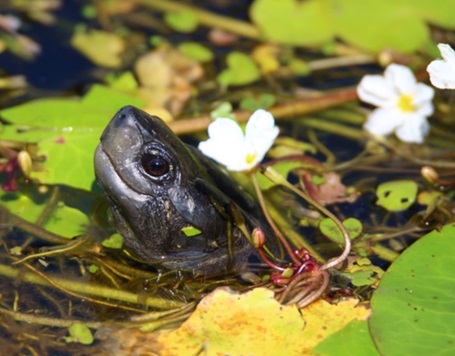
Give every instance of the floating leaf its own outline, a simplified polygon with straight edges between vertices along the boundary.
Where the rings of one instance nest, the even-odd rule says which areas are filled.
[[[434,231],[422,237],[400,255],[384,275],[371,301],[372,315],[370,322],[371,334],[380,353],[384,355],[448,355],[453,354],[454,348],[455,322],[454,324],[455,299],[453,293],[455,289],[455,278],[452,268],[455,251],[454,237],[455,233],[455,224],[445,226],[441,231]]]
[[[333,241],[339,244],[344,244],[344,238],[340,229],[332,219],[328,218],[325,218],[320,221],[319,226],[320,231],[328,238]],[[354,218],[348,218],[341,223],[345,226],[350,238],[353,239],[360,235],[363,229],[362,223],[358,220]]]
[[[370,312],[361,307],[355,307],[358,301],[350,300],[333,305],[321,300],[312,304],[300,312],[295,306],[282,306],[273,297],[273,292],[263,288],[257,288],[242,295],[223,289],[217,289],[202,300],[193,314],[179,329],[159,336],[160,350],[160,355],[181,355],[196,354],[203,349],[205,354],[210,355],[222,354],[239,355],[302,355],[306,354],[325,337],[342,328],[353,319],[365,319]],[[332,317],[336,314],[337,318]]]
[[[32,178],[39,179],[42,184],[64,184],[88,190],[92,187],[94,180],[93,155],[102,132],[109,121],[121,106],[129,104],[142,107],[143,101],[133,96],[95,84],[82,100],[70,99],[39,99],[1,111],[1,116],[12,124],[4,126],[2,130],[2,138],[27,142],[39,142],[39,155],[43,155],[46,159],[41,170],[32,172]]]
[[[199,62],[203,63],[208,62],[212,60],[214,56],[212,51],[208,48],[196,42],[184,42],[179,45],[178,48],[184,55]]]
[[[88,216],[79,210],[68,206],[59,201],[48,214],[48,219],[43,223],[42,227],[51,232],[59,235],[63,237],[71,238],[77,235],[84,233],[87,229],[90,223]],[[24,192],[0,192],[0,203],[12,213],[17,215],[30,222],[35,223],[47,208],[47,201],[44,197],[30,198],[33,194],[24,189],[28,194],[24,194]]]
[[[93,62],[98,65],[111,68],[118,68],[122,63],[121,55],[125,49],[125,43],[123,39],[114,33],[97,30],[91,30],[87,32],[85,29],[80,29],[75,32],[71,40],[71,45],[87,57]]]
[[[302,167],[302,163],[299,161],[294,161],[290,160],[288,161],[282,161],[277,163],[273,165],[274,170],[280,174],[284,177],[287,177],[289,173],[293,170],[297,168]],[[276,186],[276,183],[267,178],[259,171],[255,173],[261,190],[266,190],[272,187]]]
[[[314,348],[312,354],[324,356],[347,356],[358,355],[379,356],[379,355],[370,336],[367,321],[359,321],[355,320],[347,324],[344,328],[329,336]]]
[[[373,285],[377,283],[383,275],[384,271],[380,267],[373,265],[371,261],[367,258],[360,258],[349,264],[349,265],[341,274],[350,279],[352,284],[355,286],[362,286]]]
[[[201,234],[201,230],[198,229],[192,226],[188,226],[181,229],[181,230],[185,235],[187,237],[192,237]]]
[[[427,22],[450,28],[455,28],[455,19],[451,14],[455,13],[455,2],[450,2],[443,0],[432,1],[394,0],[364,0],[361,5],[351,0],[309,0],[305,1],[295,0],[255,0],[250,9],[250,16],[266,38],[273,41],[287,44],[307,46],[322,45],[332,42],[336,38],[340,38],[354,45],[369,51],[377,52],[389,48],[404,52],[412,52],[424,47],[430,38],[430,31]],[[383,28],[394,29],[384,32]]]
[[[124,242],[123,236],[117,233],[114,233],[108,238],[102,241],[102,246],[113,249],[121,249],[123,245],[123,240]]]
[[[80,322],[76,322],[72,324],[71,325],[68,329],[70,336],[65,338],[66,343],[67,342],[75,342],[80,343],[84,345],[89,345],[93,343],[94,339],[92,334],[89,328],[84,324]]]
[[[376,204],[390,211],[400,211],[408,209],[411,205],[415,202],[418,190],[418,186],[416,182],[408,180],[399,180],[382,183],[378,186],[376,192],[378,199]]]
[[[193,11],[180,11],[178,12],[167,12],[164,17],[167,24],[173,29],[180,32],[187,33],[193,32],[198,26],[197,18]]]
[[[251,58],[246,54],[239,52],[233,52],[229,53],[226,60],[227,64],[227,68],[218,75],[217,80],[220,84],[224,86],[228,86],[233,85],[233,86],[244,85],[252,83],[260,78],[260,72],[257,66]]]

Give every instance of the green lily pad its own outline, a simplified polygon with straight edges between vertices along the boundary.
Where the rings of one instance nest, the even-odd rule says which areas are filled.
[[[123,240],[124,242],[123,236],[117,233],[114,233],[108,238],[102,241],[102,246],[113,249],[121,249],[123,245]]]
[[[87,215],[77,209],[66,205],[60,200],[50,212],[48,217],[41,226],[51,232],[63,237],[72,238],[85,232],[90,224],[90,220]],[[0,203],[11,212],[34,224],[47,208],[46,199],[31,199],[32,192],[27,192],[31,195],[20,192],[0,192]]]
[[[184,42],[179,45],[178,48],[183,54],[190,58],[202,63],[208,62],[212,61],[214,56],[212,51],[208,48],[196,42]]]
[[[177,12],[169,12],[165,14],[164,18],[167,24],[173,29],[180,32],[186,33],[190,33],[194,31],[197,27],[198,23],[196,15],[191,11],[181,11]]]
[[[334,333],[325,339],[313,349],[312,354],[316,355],[333,356],[342,356],[363,355],[374,356],[379,355],[369,334],[368,325],[368,321],[359,321],[356,320],[352,321],[342,329]]]
[[[455,250],[454,238],[455,234],[455,224],[445,226],[441,231],[434,231],[421,238],[409,248],[403,252],[384,275],[371,301],[372,311],[372,316],[370,320],[370,331],[379,352],[384,355],[450,355],[454,353],[455,343],[455,325],[454,321],[455,305],[455,278],[452,267]]]
[[[84,324],[80,322],[76,322],[72,324],[71,325],[68,329],[70,336],[65,338],[66,343],[67,342],[75,342],[80,343],[84,345],[89,345],[93,343],[94,339],[92,334],[89,328]]]
[[[376,204],[390,211],[402,211],[408,209],[415,201],[417,196],[418,190],[418,186],[416,182],[408,180],[400,180],[387,182],[381,184],[377,187],[376,194],[378,198]]]
[[[277,163],[273,165],[274,170],[280,174],[284,177],[287,177],[290,172],[294,169],[301,167],[302,163],[299,161],[294,161],[288,160],[290,161],[282,161]],[[260,187],[262,191],[272,188],[278,184],[264,176],[261,172],[258,171],[255,173]]]
[[[328,218],[325,218],[320,221],[319,226],[320,231],[328,238],[334,242],[340,244],[344,244],[344,239],[341,231],[332,219]],[[358,220],[354,218],[348,218],[342,222],[348,232],[350,238],[353,239],[360,235],[362,233],[363,227],[362,223]]]
[[[226,61],[228,67],[217,76],[217,80],[221,86],[237,86],[249,84],[259,79],[260,77],[260,73],[259,69],[251,57],[244,53],[234,51],[228,54]]]
[[[353,45],[368,51],[377,52],[390,48],[404,52],[413,52],[424,47],[430,41],[430,31],[428,23],[436,24],[451,29],[455,28],[455,2],[443,0],[432,1],[398,0],[366,0],[360,3],[350,0],[309,0],[305,1],[295,0],[255,0],[250,9],[250,15],[253,21],[260,29],[266,38],[273,41],[287,44],[307,46],[324,45],[333,42],[335,38],[341,38]],[[385,27],[392,30],[384,31]]]
[[[38,142],[39,149],[38,154],[46,157],[42,170],[32,172],[31,176],[46,184],[64,184],[83,189],[90,190],[94,181],[93,155],[102,132],[109,121],[121,106],[130,104],[140,107],[144,105],[142,100],[119,91],[95,84],[81,101],[75,98],[57,99],[40,99],[0,111],[0,115],[12,124],[6,125],[1,130],[1,138],[26,142]]]

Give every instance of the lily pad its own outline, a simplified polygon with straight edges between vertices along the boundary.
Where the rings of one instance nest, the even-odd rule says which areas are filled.
[[[342,233],[340,229],[332,219],[328,218],[325,218],[320,221],[319,226],[320,231],[328,238],[333,241],[339,244],[344,244],[344,239]],[[353,239],[360,235],[362,233],[363,227],[362,223],[358,220],[354,218],[348,218],[342,222],[348,232],[350,238]]]
[[[72,324],[71,325],[68,329],[70,336],[65,338],[66,342],[75,342],[80,343],[84,345],[89,345],[93,343],[94,339],[92,334],[89,328],[84,324],[80,322],[76,322]]]
[[[59,99],[40,99],[1,111],[1,116],[12,124],[3,127],[1,138],[33,143],[38,142],[39,148],[38,155],[42,155],[45,159],[42,170],[32,172],[31,176],[46,184],[64,184],[83,189],[90,190],[94,181],[93,155],[102,132],[109,121],[118,109],[125,105],[143,106],[143,101],[133,96],[108,88],[95,84],[81,101],[75,98]]]
[[[226,60],[228,68],[223,71],[218,75],[217,80],[222,86],[237,86],[249,84],[259,79],[260,77],[260,73],[259,69],[253,60],[247,54],[239,52],[233,52],[229,53]]]
[[[399,180],[382,183],[378,186],[376,192],[378,199],[376,203],[377,205],[381,206],[389,211],[402,211],[408,209],[415,201],[417,196],[418,190],[418,186],[416,182],[408,180]]]
[[[405,250],[384,275],[371,301],[372,311],[372,316],[370,320],[370,330],[375,343],[380,353],[384,355],[450,355],[454,353],[455,335],[455,325],[454,321],[455,305],[455,277],[452,269],[455,252],[454,238],[455,234],[455,224],[445,226],[441,231],[434,231],[421,238],[409,248]]]
[[[344,328],[333,334],[316,346],[313,350],[313,354],[329,356],[341,356],[364,355],[374,356],[379,355],[369,334],[368,325],[368,321],[360,321],[354,320],[344,327]]]
[[[167,24],[172,28],[177,31],[185,33],[191,33],[197,28],[198,24],[197,18],[193,11],[180,11],[178,12],[169,12],[165,14],[164,18]]]
[[[389,48],[404,52],[413,52],[425,46],[430,39],[430,31],[428,22],[449,28],[455,28],[455,19],[452,15],[455,11],[455,3],[442,0],[433,1],[395,0],[366,0],[360,3],[350,0],[309,0],[305,1],[295,0],[256,0],[250,9],[250,16],[266,38],[273,41],[287,44],[307,46],[322,45],[332,42],[336,38],[340,38],[354,45],[369,51],[377,52]],[[390,31],[384,31],[385,27]]]
[[[123,240],[124,242],[123,236],[117,233],[115,233],[108,238],[102,241],[102,246],[113,249],[121,249],[123,245]]]

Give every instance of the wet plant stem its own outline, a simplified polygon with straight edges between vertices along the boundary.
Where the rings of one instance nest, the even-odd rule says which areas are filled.
[[[25,220],[14,214],[10,213],[7,209],[0,207],[0,214],[7,214],[8,225],[15,227],[23,231],[50,243],[55,244],[67,244],[69,240],[58,235],[52,233],[36,225]]]
[[[178,13],[185,12],[191,12],[196,17],[197,23],[208,27],[217,28],[244,37],[256,39],[260,39],[261,35],[258,29],[253,25],[247,22],[242,21],[219,15],[214,13],[181,3],[167,0],[137,0],[137,2],[145,6],[164,12]]]
[[[325,94],[315,98],[309,98],[299,99],[278,104],[268,108],[276,120],[297,117],[346,103],[357,99],[356,89],[348,88]],[[178,135],[187,134],[196,132],[206,130],[208,125],[214,120],[208,115],[184,119],[176,120],[169,123],[169,127]],[[251,112],[247,110],[238,110],[233,112],[238,122],[241,123],[245,122],[249,119]],[[360,130],[350,129],[349,131],[346,126],[338,125],[336,133],[340,133],[340,127],[345,128],[341,132],[347,132],[349,137],[355,136],[355,138],[364,137]],[[319,122],[323,122],[321,119]]]
[[[77,292],[79,294],[99,297],[108,299],[112,301],[118,301],[140,305],[148,306],[152,308],[165,309],[181,307],[184,303],[176,301],[166,300],[162,298],[157,298],[149,297],[145,298],[137,294],[105,287],[100,285],[93,284],[89,284],[84,281],[78,281],[62,278],[52,277],[52,282],[66,290]],[[41,276],[31,272],[27,272],[8,266],[0,264],[0,275],[13,279],[20,278],[21,281],[38,285],[47,286],[51,286],[51,283]]]
[[[261,172],[270,180],[275,183],[283,186],[290,190],[297,195],[315,207],[325,215],[333,220],[340,230],[344,238],[345,246],[343,251],[341,255],[335,258],[330,260],[324,264],[320,268],[321,270],[325,270],[334,267],[344,261],[348,256],[350,252],[351,248],[351,241],[348,233],[346,229],[339,219],[332,213],[308,195],[302,191],[298,189],[291,184],[280,174],[274,169],[270,166],[264,168]]]
[[[277,237],[280,241],[286,251],[288,255],[296,265],[301,265],[301,263],[297,257],[295,256],[294,252],[284,236],[274,221],[271,217],[259,186],[255,172],[251,172],[251,176],[253,184],[259,203],[264,214],[269,224]]]
[[[31,324],[36,324],[49,326],[56,327],[68,327],[72,324],[78,321],[78,320],[59,319],[34,315],[30,314],[26,314],[5,309],[0,307],[0,315],[6,315],[12,318],[17,321],[22,321]],[[100,322],[80,321],[85,325],[90,328],[96,329],[101,327],[103,324]]]
[[[52,248],[54,249],[34,254],[29,255],[19,260],[12,263],[13,265],[20,264],[29,260],[38,258],[61,254],[63,253],[67,253],[78,248],[84,244],[88,240],[87,236],[82,236],[84,237],[77,238],[73,240],[69,240],[68,244],[58,246],[58,249]]]

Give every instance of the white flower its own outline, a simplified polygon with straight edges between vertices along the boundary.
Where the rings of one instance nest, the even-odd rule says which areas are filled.
[[[264,110],[257,110],[251,116],[246,126],[244,135],[241,128],[234,120],[223,118],[219,118],[210,124],[208,128],[209,139],[199,143],[198,148],[207,156],[227,167],[228,170],[235,171],[244,171],[249,170],[256,166],[263,158],[272,145],[280,130],[276,127],[272,114]]]
[[[455,89],[455,52],[449,45],[445,44],[438,44],[438,47],[443,58],[442,60],[438,59],[433,61],[428,65],[427,70],[430,75],[430,80],[433,85],[438,88],[443,89]]]
[[[432,99],[435,91],[429,86],[421,83],[417,83],[412,71],[406,66],[391,64],[385,69],[384,76],[378,75],[367,75],[362,79],[357,88],[357,92],[361,100],[379,107],[368,115],[364,128],[373,135],[386,135],[394,132],[402,141],[409,142],[422,143],[425,135],[429,133],[429,125],[426,117],[431,115],[433,111]]]

